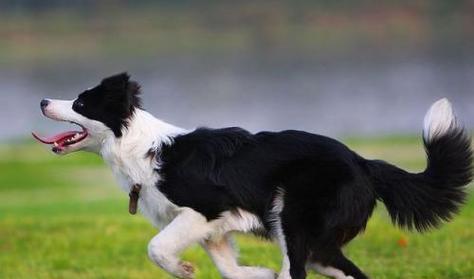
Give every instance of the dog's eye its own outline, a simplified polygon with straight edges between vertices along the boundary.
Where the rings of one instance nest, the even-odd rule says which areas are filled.
[[[73,107],[75,109],[80,109],[84,107],[84,103],[80,100],[76,100],[75,102],[74,100]]]

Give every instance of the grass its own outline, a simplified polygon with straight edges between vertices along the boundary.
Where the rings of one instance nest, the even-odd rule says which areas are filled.
[[[172,278],[148,261],[146,251],[147,243],[157,232],[142,216],[130,216],[127,212],[127,195],[116,187],[111,174],[97,156],[83,153],[58,158],[37,144],[0,145],[0,278]],[[402,231],[392,226],[383,206],[379,206],[368,225],[367,231],[348,246],[345,251],[359,266],[374,278],[456,278],[474,278],[474,199],[471,197],[459,216],[452,222],[435,231],[422,235]],[[345,142],[368,158],[382,158],[414,171],[422,170],[424,166],[424,156],[420,138],[393,137],[367,140],[350,139]],[[240,261],[245,264],[267,266],[277,270],[280,265],[280,254],[276,245],[250,236],[239,235],[237,239],[241,253]],[[196,264],[198,278],[221,278],[203,250],[196,246],[187,250],[182,257]],[[308,278],[323,278],[312,273]],[[400,241],[406,241],[408,245],[400,245]]]

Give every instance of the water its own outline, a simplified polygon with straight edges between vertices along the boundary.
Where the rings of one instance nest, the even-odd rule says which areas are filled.
[[[144,104],[146,109],[164,120],[186,128],[201,126],[217,127],[230,126],[241,126],[252,131],[267,130],[300,129],[332,136],[363,136],[408,133],[420,133],[424,114],[431,103],[442,97],[447,97],[452,101],[459,116],[469,128],[474,128],[474,59],[455,60],[443,59],[405,59],[366,63],[362,62],[327,61],[295,58],[287,59],[259,59],[251,56],[223,57],[184,57],[158,58],[140,62],[76,63],[40,64],[0,70],[1,95],[3,106],[0,112],[0,140],[28,137],[31,130],[50,133],[64,129],[69,124],[59,124],[41,117],[39,103],[43,97],[71,99],[83,90],[98,83],[102,77],[127,69],[142,84]]]

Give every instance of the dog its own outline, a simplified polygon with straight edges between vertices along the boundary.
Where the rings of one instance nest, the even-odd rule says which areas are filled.
[[[427,167],[422,173],[410,173],[383,161],[365,159],[338,141],[324,136],[293,130],[254,133],[235,127],[217,129],[203,128],[188,130],[174,126],[156,118],[142,108],[140,96],[140,86],[125,72],[102,79],[100,84],[83,92],[74,100],[41,100],[41,110],[45,116],[54,120],[74,123],[80,127],[80,131],[66,132],[47,138],[32,134],[41,142],[52,145],[52,152],[62,155],[81,150],[89,151],[100,155],[110,167],[121,188],[131,196],[131,213],[138,202],[139,211],[162,231],[150,240],[148,247],[148,255],[151,261],[169,273],[180,278],[193,278],[194,269],[191,263],[181,261],[178,254],[191,245],[198,243],[207,251],[223,277],[233,279],[304,279],[309,269],[335,279],[359,279],[368,278],[354,263],[344,256],[341,248],[364,230],[378,200],[384,203],[393,223],[403,228],[424,232],[450,220],[466,199],[466,186],[472,179],[472,154],[470,136],[457,120],[448,99],[441,99],[432,105],[424,119],[423,140],[427,155]],[[232,240],[232,232],[252,233],[277,241],[283,256],[281,271],[277,274],[268,268],[239,265]]]

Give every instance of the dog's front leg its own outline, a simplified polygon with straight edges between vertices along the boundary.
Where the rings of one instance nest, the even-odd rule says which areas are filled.
[[[211,225],[203,215],[189,208],[187,208],[181,211],[176,218],[157,235],[151,240],[148,246],[148,254],[151,260],[160,267],[175,276],[186,279],[193,278],[194,270],[192,264],[180,260],[179,255],[182,251],[191,245],[199,242],[207,238],[212,231]]]

